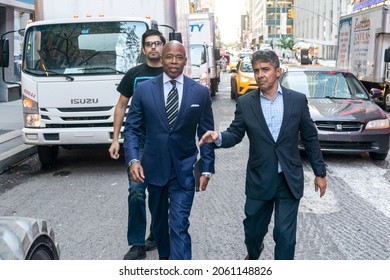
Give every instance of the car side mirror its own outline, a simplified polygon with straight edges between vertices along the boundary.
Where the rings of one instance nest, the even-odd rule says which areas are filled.
[[[371,89],[370,90],[370,94],[371,98],[375,98],[373,99],[381,97],[382,93],[381,89],[373,88]]]

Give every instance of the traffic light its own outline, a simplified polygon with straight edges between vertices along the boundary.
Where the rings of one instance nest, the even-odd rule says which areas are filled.
[[[196,3],[192,2],[190,4],[190,14],[195,13],[195,4]]]
[[[295,10],[291,9],[289,10],[288,11],[288,18],[293,19],[294,17],[294,11]]]

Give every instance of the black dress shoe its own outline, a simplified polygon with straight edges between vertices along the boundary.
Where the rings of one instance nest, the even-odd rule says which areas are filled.
[[[148,237],[145,241],[145,245],[146,251],[152,251],[156,249],[157,247],[157,246],[156,242],[152,233],[150,232],[149,236]]]
[[[129,251],[125,254],[124,259],[125,260],[138,260],[145,259],[146,257],[146,253],[145,246],[132,246]]]

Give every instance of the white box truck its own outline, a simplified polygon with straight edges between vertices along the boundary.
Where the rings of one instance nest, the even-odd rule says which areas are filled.
[[[190,52],[191,62],[191,70],[192,78],[202,84],[208,87],[211,96],[214,96],[218,90],[218,86],[220,79],[220,70],[218,66],[219,54],[219,49],[216,48],[215,29],[216,27],[213,13],[193,13],[189,15]]]
[[[375,100],[378,104],[385,108],[385,110],[390,111],[390,10],[389,1],[376,1],[381,3],[358,10],[350,14],[340,17],[336,66],[347,69],[356,75],[368,90],[375,88],[379,88],[382,92],[381,96]]]
[[[156,20],[163,26],[159,28],[165,35],[166,24],[176,30],[183,30],[183,43],[188,42],[188,23],[185,15],[189,9],[189,4],[182,1],[166,0],[157,1],[149,0],[138,1],[118,0],[69,0],[58,6],[58,1],[46,0],[35,0],[35,22],[28,24],[24,32],[24,41],[21,80],[21,88],[24,122],[22,133],[23,141],[27,144],[36,145],[40,161],[44,165],[53,165],[57,159],[59,147],[67,148],[101,146],[108,147],[112,140],[114,110],[119,94],[116,89],[125,72],[140,62],[141,52],[141,36],[148,28],[158,28]],[[121,135],[120,142],[124,141]]]

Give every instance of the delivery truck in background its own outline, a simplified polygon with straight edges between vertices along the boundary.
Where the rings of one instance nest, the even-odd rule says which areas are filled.
[[[219,50],[216,46],[215,31],[216,26],[213,13],[191,13],[189,16],[189,34],[190,38],[189,43],[191,62],[191,70],[192,78],[202,84],[208,87],[211,96],[214,96],[218,90],[218,85],[220,81],[220,71],[218,63],[219,59]]]
[[[147,29],[158,28],[168,39],[173,31],[181,31],[183,44],[188,45],[188,24],[187,19],[189,4],[184,1],[166,0],[147,0],[139,1],[117,0],[69,0],[59,6],[58,1],[46,0],[35,0],[35,21],[28,24],[24,32],[24,40],[21,79],[21,90],[23,109],[24,126],[22,130],[22,136],[25,143],[37,146],[38,155],[42,165],[53,165],[57,160],[59,147],[68,148],[101,146],[108,147],[112,140],[114,110],[119,94],[116,89],[126,71],[142,61],[141,48],[141,36]],[[120,141],[124,139],[121,134]]]
[[[377,88],[381,89],[382,93],[380,98],[374,99],[378,104],[382,106],[385,110],[390,111],[390,5],[390,1],[373,1],[376,2],[382,2],[375,5],[366,7],[363,9],[358,9],[350,14],[340,17],[336,66],[347,69],[357,76],[367,89]]]

